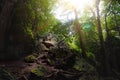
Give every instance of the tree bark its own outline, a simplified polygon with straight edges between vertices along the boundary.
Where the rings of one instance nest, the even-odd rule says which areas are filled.
[[[10,24],[12,20],[11,19],[12,12],[14,7],[14,4],[18,1],[16,0],[7,0],[3,3],[5,4],[1,6],[0,20],[0,52],[3,51],[4,51],[6,42],[6,40],[7,34],[6,36],[7,31],[10,27]]]
[[[75,30],[77,33],[79,37],[79,40],[82,51],[82,54],[83,58],[87,58],[85,45],[85,41],[83,35],[84,37],[83,32],[80,25],[78,21],[77,11],[74,9],[75,17]]]
[[[109,37],[109,31],[107,21],[107,15],[105,15],[104,20],[105,20],[105,24],[106,32],[107,37]]]
[[[100,0],[96,0],[96,24],[97,28],[100,41],[100,52],[102,57],[100,58],[102,58],[101,61],[102,65],[101,63],[102,71],[102,75],[104,76],[108,76],[110,72],[110,68],[108,67],[110,67],[108,61],[108,55],[105,51],[104,41],[103,36],[101,24],[100,16],[99,12],[99,8]]]

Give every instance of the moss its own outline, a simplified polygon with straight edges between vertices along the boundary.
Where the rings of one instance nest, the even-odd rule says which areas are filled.
[[[24,61],[25,59],[25,63],[26,62],[32,63],[33,62],[37,59],[36,58],[34,55],[27,55],[29,56],[25,57]]]
[[[31,72],[37,76],[39,76],[44,77],[47,73],[47,71],[45,67],[43,66],[38,66],[38,67],[31,70]]]

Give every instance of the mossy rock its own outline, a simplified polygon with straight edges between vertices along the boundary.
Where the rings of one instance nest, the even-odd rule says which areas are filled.
[[[36,59],[37,58],[33,55],[27,55],[29,56],[25,57],[24,61],[29,63],[33,63]]]
[[[45,67],[43,66],[38,66],[37,68],[33,68],[31,71],[31,73],[39,77],[45,77],[43,76],[47,75],[47,71]]]

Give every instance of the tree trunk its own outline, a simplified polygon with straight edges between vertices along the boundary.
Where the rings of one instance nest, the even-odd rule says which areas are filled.
[[[9,30],[11,22],[12,11],[13,11],[14,6],[15,2],[18,2],[15,0],[7,0],[5,1],[4,2],[4,3],[1,7],[0,20],[0,52],[3,51],[4,51],[6,42],[6,39],[7,35],[6,35],[8,30]]]
[[[96,3],[96,24],[97,28],[100,41],[100,52],[102,57],[100,58],[102,58],[101,61],[102,65],[101,63],[102,71],[102,75],[107,76],[109,73],[110,68],[109,67],[108,59],[108,55],[105,51],[104,41],[102,31],[100,17],[99,10],[99,6],[100,0],[97,0]]]
[[[116,13],[112,13],[114,14],[114,20],[115,26],[119,34],[120,37],[120,28],[118,24],[117,19]]]
[[[80,25],[78,21],[77,11],[74,9],[75,17],[76,21],[75,19],[75,30],[77,33],[79,37],[79,40],[82,51],[82,54],[83,58],[87,58],[86,54],[85,41],[83,36],[83,32]]]
[[[109,37],[109,31],[107,23],[107,15],[105,15],[104,20],[105,20],[105,24],[106,32],[107,37]]]

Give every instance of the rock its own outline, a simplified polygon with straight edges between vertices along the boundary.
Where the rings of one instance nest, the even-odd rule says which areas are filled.
[[[42,43],[48,48],[55,46],[55,42],[53,41],[43,41]]]
[[[44,51],[49,51],[49,50],[45,45],[41,43],[41,50]]]
[[[43,66],[41,65],[36,68],[33,68],[31,71],[31,73],[37,76],[42,77],[43,77],[47,75],[47,69]]]
[[[28,63],[33,63],[36,59],[37,58],[33,55],[27,55],[29,56],[25,57],[24,61]]]

